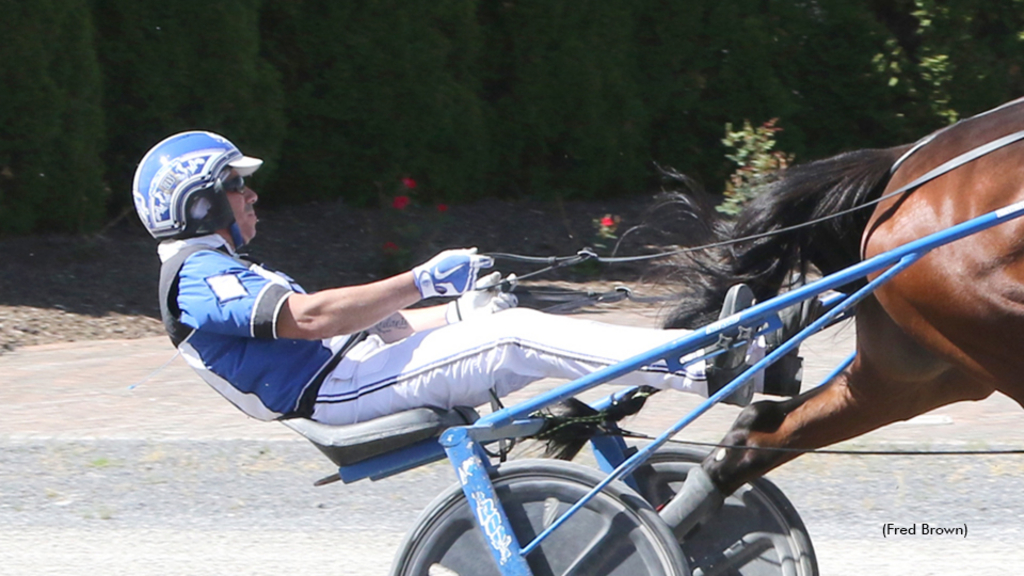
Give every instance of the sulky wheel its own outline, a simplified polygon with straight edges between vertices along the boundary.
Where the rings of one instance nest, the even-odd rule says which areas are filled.
[[[670,530],[646,502],[622,483],[614,482],[599,493],[571,518],[548,536],[527,558],[534,576],[662,576],[689,576],[686,564]],[[473,517],[461,486],[455,485],[435,499],[422,514],[400,548],[392,569],[392,576],[500,576],[499,572]],[[497,494],[522,547],[527,544],[604,478],[601,473],[572,463],[547,460],[523,460],[502,465],[492,479]]]
[[[722,509],[685,538],[681,546],[694,576],[718,574],[749,576],[814,576],[818,574],[815,555],[805,528],[792,504],[772,482],[762,478],[748,483],[727,498]],[[681,486],[689,470],[699,465],[706,455],[698,451],[667,445],[659,450],[634,472],[640,493],[656,508],[664,506]]]

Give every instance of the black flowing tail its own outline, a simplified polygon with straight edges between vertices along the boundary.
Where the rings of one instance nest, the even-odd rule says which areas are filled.
[[[695,217],[710,219],[703,226],[714,234],[714,241],[720,242],[766,234],[763,238],[690,253],[678,263],[672,275],[682,290],[680,301],[665,327],[695,329],[715,321],[729,287],[740,282],[749,284],[760,302],[773,297],[785,286],[803,280],[812,265],[825,274],[848,267],[859,260],[860,236],[873,211],[867,208],[806,226],[800,225],[850,209],[878,197],[888,183],[890,167],[909,146],[855,151],[822,160],[793,166],[781,172],[764,186],[760,194],[746,205],[734,222],[728,222],[702,202],[693,188],[679,195],[687,198]]]

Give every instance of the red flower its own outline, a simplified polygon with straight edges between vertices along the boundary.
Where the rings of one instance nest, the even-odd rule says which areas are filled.
[[[394,242],[388,241],[383,244],[382,249],[385,253],[397,253],[400,249],[398,245]]]
[[[438,204],[436,208],[438,212],[443,213],[447,212],[449,208],[449,206],[445,204]]]
[[[412,200],[407,196],[398,196],[394,198],[392,205],[395,209],[402,210],[408,206]]]
[[[608,228],[615,226],[615,220],[610,216],[607,215],[600,220],[600,226]]]
[[[406,189],[412,190],[417,187],[417,183],[413,178],[405,177],[400,180],[402,184]]]

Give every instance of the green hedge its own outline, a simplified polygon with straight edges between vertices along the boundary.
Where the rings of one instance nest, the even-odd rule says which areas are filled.
[[[281,163],[284,169],[272,183],[271,200],[298,201],[342,197],[361,204],[373,203],[382,192],[389,195],[401,177],[411,177],[422,183],[425,195],[433,191],[453,199],[477,198],[489,157],[482,102],[479,93],[479,29],[475,22],[475,2],[468,0],[386,0],[367,2],[338,2],[331,0],[268,3],[263,20],[265,48],[276,68],[282,72],[289,129],[282,146]]]
[[[458,202],[488,197],[566,199],[647,193],[657,185],[654,161],[700,178],[716,192],[730,170],[721,141],[725,124],[780,118],[779,148],[806,160],[850,149],[908,142],[948,122],[1021,95],[1024,85],[1020,65],[1024,51],[1024,0],[821,0],[799,3],[786,0],[517,0],[511,3],[470,0],[184,0],[172,3],[149,0],[0,0],[0,233],[92,230],[130,207],[130,181],[136,163],[150,145],[178,130],[202,128],[220,132],[268,162],[255,181],[270,204],[339,199],[358,205],[375,205],[395,194],[403,177],[417,180],[417,201]]]
[[[485,92],[495,169],[488,178],[492,190],[506,194],[549,197],[595,197],[635,191],[646,171],[648,111],[644,105],[635,67],[638,56],[632,42],[631,0],[522,0],[515,2],[490,4],[486,16],[489,33],[484,58],[487,77]]]
[[[105,134],[102,109],[100,105],[101,85],[88,1],[41,0],[30,2],[0,0],[0,109],[0,233],[26,233],[36,230],[88,230],[103,218],[108,194],[103,183],[102,148]]]
[[[226,135],[246,152],[270,159],[267,172],[272,175],[284,130],[283,101],[278,72],[260,55],[259,0],[178,0],[172,3],[149,0],[93,0],[98,37],[98,54],[103,71],[104,89],[103,107],[108,117],[106,160],[107,174],[116,207],[130,209],[130,188],[135,167],[148,148],[171,133],[189,129],[206,129]]]

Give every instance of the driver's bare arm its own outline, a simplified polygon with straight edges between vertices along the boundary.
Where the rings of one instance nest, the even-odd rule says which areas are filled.
[[[412,272],[402,274],[369,284],[331,289],[309,294],[294,293],[287,298],[277,316],[277,337],[282,338],[313,340],[354,333],[371,327],[400,310],[420,300],[421,296],[414,282]]]

